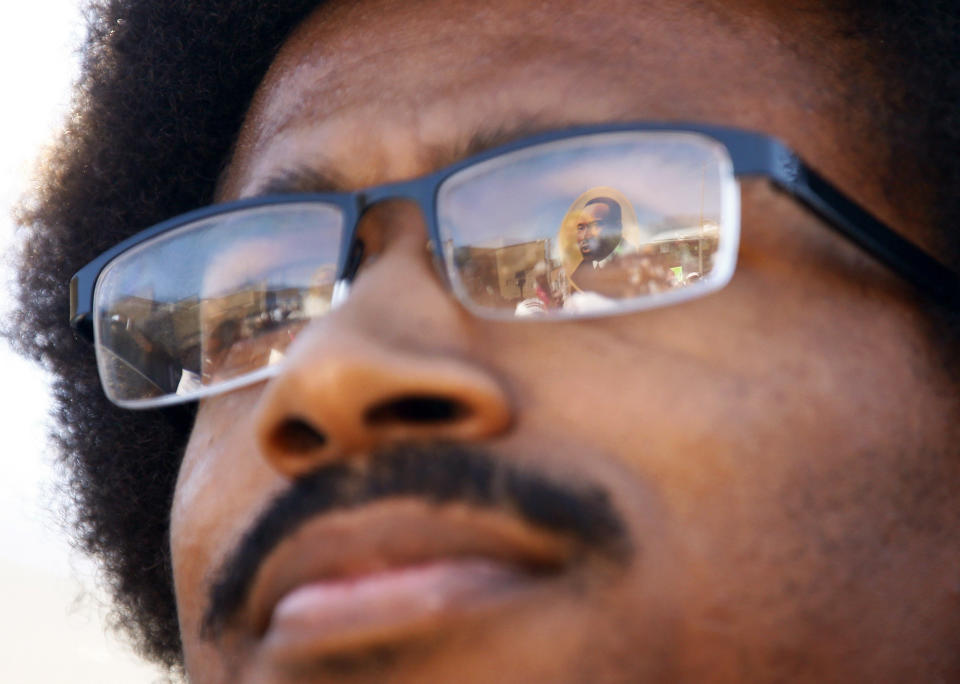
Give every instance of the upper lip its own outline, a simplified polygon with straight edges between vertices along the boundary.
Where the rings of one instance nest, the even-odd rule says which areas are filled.
[[[477,509],[465,504],[433,504],[413,499],[393,499],[350,510],[324,514],[306,522],[277,546],[260,566],[239,620],[259,638],[267,631],[274,608],[285,595],[303,585],[318,582],[333,582],[437,560],[483,558],[534,574],[559,572],[572,561],[577,549],[571,538],[534,527],[507,513],[489,509]]]

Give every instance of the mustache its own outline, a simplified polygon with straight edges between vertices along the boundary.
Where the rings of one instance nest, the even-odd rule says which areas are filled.
[[[434,504],[460,503],[483,509],[495,509],[510,514],[532,526],[574,538],[586,549],[625,564],[631,554],[625,523],[612,506],[607,491],[597,486],[561,483],[543,475],[496,458],[484,450],[449,444],[403,445],[373,454],[368,460],[326,465],[299,479],[269,503],[214,576],[200,634],[209,641],[218,638],[244,605],[260,567],[273,550],[306,522],[325,513],[348,510],[396,497],[416,497]]]

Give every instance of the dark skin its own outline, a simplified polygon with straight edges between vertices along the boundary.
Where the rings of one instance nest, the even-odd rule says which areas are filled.
[[[548,346],[541,325],[478,320],[459,307],[432,266],[418,209],[400,201],[380,204],[360,224],[368,255],[345,305],[299,334],[281,375],[263,384],[203,401],[185,456],[171,514],[173,566],[187,671],[192,681],[590,682],[853,682],[950,681],[959,677],[960,565],[956,393],[937,361],[936,343],[908,288],[797,205],[758,181],[742,187],[743,235],[737,273],[724,291],[683,305],[629,316],[553,324]],[[308,167],[358,187],[418,176],[460,155],[467,139],[493,124],[499,131],[631,119],[707,120],[779,134],[826,175],[908,236],[922,232],[911,211],[875,177],[883,154],[864,142],[879,135],[860,107],[847,108],[845,79],[871,84],[870,63],[855,45],[836,40],[830,16],[756,2],[638,4],[610,0],[579,14],[580,4],[495,2],[478,32],[473,2],[366,3],[321,10],[303,24],[277,57],[249,113],[221,190],[221,199],[246,197],[286,170]],[[378,450],[408,440],[466,443],[560,482],[590,483],[608,492],[635,551],[624,565],[589,556],[571,563],[566,540],[499,514],[402,498],[319,518],[282,544],[264,566],[264,586],[315,553],[335,555],[347,544],[362,561],[398,573],[385,546],[422,549],[442,537],[481,547],[494,537],[555,560],[561,571],[509,600],[431,612],[418,594],[382,590],[381,601],[356,601],[361,626],[318,627],[307,609],[303,631],[265,632],[243,617],[214,640],[200,635],[213,573],[271,499],[319,464],[360,462]],[[444,397],[467,412],[431,424],[370,421],[370,408],[413,393]],[[306,449],[283,437],[296,420],[327,436],[326,444]],[[312,578],[308,567],[303,583],[341,590],[338,580]],[[434,570],[450,567],[442,551],[430,559]]]
[[[585,261],[600,261],[610,254],[619,242],[622,228],[621,223],[611,218],[611,210],[606,204],[596,203],[584,207],[576,225],[576,241]]]

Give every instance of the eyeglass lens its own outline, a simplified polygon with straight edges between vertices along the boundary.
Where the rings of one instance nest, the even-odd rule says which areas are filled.
[[[726,149],[698,134],[677,133],[619,132],[567,139],[521,150],[468,168],[448,178],[439,189],[438,206],[440,233],[452,281],[461,299],[482,315],[519,316],[572,315],[650,307],[658,295],[690,286],[712,273],[722,237],[733,177]]]
[[[120,256],[100,276],[95,297],[95,321],[98,361],[107,396],[123,402],[168,395],[193,395],[202,388],[228,382],[278,362],[298,330],[309,320],[323,315],[330,308],[342,230],[342,212],[336,207],[311,202],[264,206],[216,216],[161,235]]]

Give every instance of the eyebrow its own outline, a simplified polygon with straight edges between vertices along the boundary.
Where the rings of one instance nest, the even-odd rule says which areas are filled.
[[[483,152],[534,134],[562,127],[560,122],[528,118],[509,125],[502,124],[476,130],[461,144],[428,146],[424,148],[423,158],[425,168],[438,170]],[[287,194],[347,192],[356,188],[336,172],[332,161],[322,159],[310,166],[302,165],[280,170],[255,188],[252,197]]]
[[[324,193],[343,192],[349,189],[347,185],[331,171],[323,171],[318,168],[313,168],[305,166],[300,166],[288,169],[281,170],[256,187],[253,196],[258,197],[272,195],[310,193]]]

